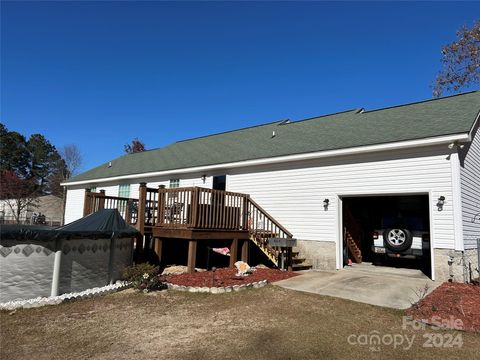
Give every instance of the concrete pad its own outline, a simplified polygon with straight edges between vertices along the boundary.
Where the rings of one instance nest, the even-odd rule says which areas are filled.
[[[364,303],[396,309],[406,309],[419,300],[417,293],[424,290],[427,284],[429,293],[438,286],[441,282],[434,282],[418,270],[393,268],[363,264],[354,264],[354,266],[338,271],[312,271],[306,272],[301,275],[274,283],[274,284],[288,289],[342,298]]]

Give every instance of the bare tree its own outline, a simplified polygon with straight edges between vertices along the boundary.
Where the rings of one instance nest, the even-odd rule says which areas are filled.
[[[64,174],[64,180],[72,176],[76,175],[81,166],[83,161],[81,153],[77,145],[73,144],[68,144],[63,147],[60,151],[61,156],[64,161],[66,166],[67,174]]]
[[[128,144],[124,145],[124,149],[127,154],[137,153],[138,152],[142,152],[146,150],[145,145],[144,143],[137,138],[136,138],[132,140],[131,144]]]
[[[441,96],[444,91],[452,91],[457,92],[462,89],[474,85],[480,84],[480,20],[477,20],[474,24],[471,29],[466,26],[462,27],[457,33],[457,40],[449,44],[445,45],[442,49],[442,60],[443,67],[436,79],[433,91],[433,95],[437,97]]]

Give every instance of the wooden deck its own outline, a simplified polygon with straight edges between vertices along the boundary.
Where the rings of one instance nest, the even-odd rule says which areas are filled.
[[[106,196],[103,190],[97,193],[86,191],[84,205],[84,215],[106,208],[116,208],[128,223],[134,226],[145,236],[152,236],[155,240],[154,250],[161,259],[162,239],[168,238],[189,240],[188,265],[190,271],[194,272],[197,241],[232,239],[230,263],[232,267],[237,258],[239,240],[242,241],[241,259],[248,262],[245,244],[251,240],[268,258],[275,266],[279,266],[279,256],[282,252],[287,259],[287,265],[291,267],[291,251],[287,249],[272,248],[268,243],[268,238],[292,238],[292,234],[279,223],[246,194],[196,187],[174,188],[167,189],[163,187],[156,189],[147,187],[145,183],[141,183],[139,189],[139,199]]]

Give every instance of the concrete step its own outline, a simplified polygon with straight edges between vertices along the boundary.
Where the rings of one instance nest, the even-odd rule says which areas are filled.
[[[295,262],[292,266],[292,269],[293,271],[308,270],[312,269],[312,265],[304,262],[305,263],[295,264]]]
[[[305,262],[306,260],[306,258],[302,257],[293,257],[292,262],[293,260],[293,263],[299,264]]]

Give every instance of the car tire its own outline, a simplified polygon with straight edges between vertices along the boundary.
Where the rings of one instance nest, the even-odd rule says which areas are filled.
[[[386,229],[383,235],[384,243],[385,247],[386,247],[392,251],[398,253],[407,250],[411,247],[413,238],[412,234],[409,230],[405,229],[397,228],[389,228],[391,229]]]

